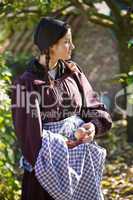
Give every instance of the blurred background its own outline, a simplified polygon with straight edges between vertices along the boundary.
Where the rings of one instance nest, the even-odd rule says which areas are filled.
[[[14,132],[11,115],[10,99],[12,80],[23,72],[27,68],[27,64],[32,57],[36,55],[35,48],[33,44],[33,36],[35,27],[40,18],[44,16],[52,16],[58,19],[67,21],[72,27],[73,41],[76,47],[71,58],[80,65],[94,89],[98,94],[100,99],[108,108],[113,120],[113,125],[111,130],[97,141],[99,144],[107,149],[107,157],[102,184],[105,200],[129,200],[133,199],[133,1],[131,0],[41,0],[1,0],[0,3],[0,200],[19,200],[21,191],[21,182],[23,170],[19,168],[19,161],[21,153],[18,146]]]

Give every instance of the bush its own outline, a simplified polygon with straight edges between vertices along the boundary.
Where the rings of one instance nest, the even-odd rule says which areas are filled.
[[[5,59],[4,55],[1,55],[0,58],[0,159],[0,189],[0,199],[3,200],[18,200],[20,197],[20,183],[19,181],[21,176],[19,172],[18,167],[16,164],[17,163],[20,156],[18,149],[18,147],[14,133],[12,123],[11,111],[10,107],[11,103],[9,96],[9,94],[11,83],[11,78],[12,76],[10,71],[6,65],[5,63]]]

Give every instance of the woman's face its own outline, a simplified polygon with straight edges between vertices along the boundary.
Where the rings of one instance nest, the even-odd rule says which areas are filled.
[[[71,58],[72,51],[75,47],[72,42],[72,38],[71,29],[69,28],[67,32],[57,43],[52,46],[50,50],[51,58],[53,57],[53,59],[58,60],[58,59],[67,60]]]

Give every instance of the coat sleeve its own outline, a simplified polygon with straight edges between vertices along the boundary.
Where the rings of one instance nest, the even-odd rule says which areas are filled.
[[[112,120],[110,115],[105,105],[98,99],[98,95],[94,92],[89,82],[79,66],[77,66],[78,68],[74,74],[74,76],[81,94],[82,98],[82,106],[80,114],[81,118],[86,122],[91,122],[95,125],[96,129],[96,137],[98,137],[104,134],[111,128],[112,124]]]
[[[41,130],[42,130],[41,126],[40,113],[38,105],[38,99],[36,95],[33,91],[33,86],[30,80],[26,80],[19,78],[17,78],[13,83],[12,87],[11,100],[12,105],[11,106],[13,122],[15,130],[16,135],[18,139],[22,152],[23,155],[28,162],[29,162],[33,167],[36,160],[41,144]]]

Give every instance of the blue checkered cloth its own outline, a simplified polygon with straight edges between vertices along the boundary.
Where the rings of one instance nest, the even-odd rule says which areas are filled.
[[[100,182],[101,182],[104,164],[105,159],[106,155],[106,150],[99,146],[94,141],[92,142],[79,145],[71,149],[68,148],[62,135],[66,130],[66,134],[70,137],[74,137],[72,131],[80,126],[84,123],[78,116],[73,116],[62,121],[44,124],[42,144],[34,169],[35,169],[35,175],[42,187],[56,200],[103,200],[103,196],[102,194]],[[67,127],[68,122],[69,122],[69,126]]]

